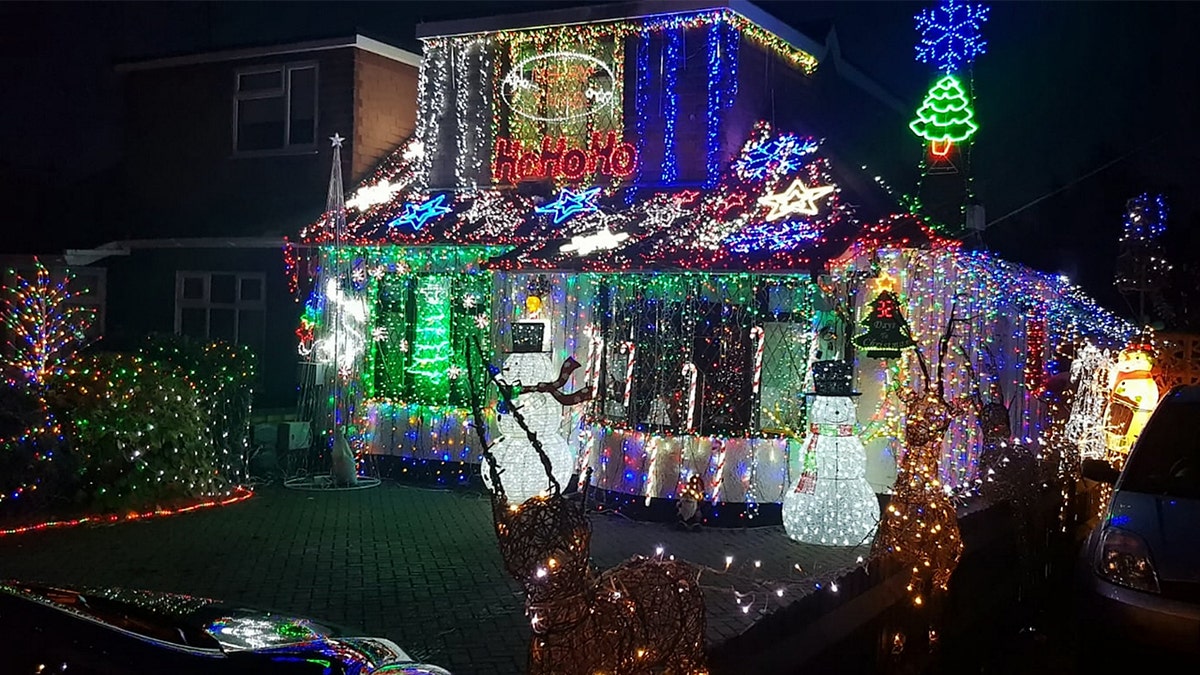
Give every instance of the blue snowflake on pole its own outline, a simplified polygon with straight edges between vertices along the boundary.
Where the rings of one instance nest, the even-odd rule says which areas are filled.
[[[935,7],[924,10],[915,17],[920,40],[916,47],[916,60],[935,65],[937,69],[948,74],[958,71],[964,66],[972,62],[977,55],[985,53],[987,44],[981,35],[982,25],[987,21],[989,8],[985,5],[967,3],[954,0],[944,0]]]

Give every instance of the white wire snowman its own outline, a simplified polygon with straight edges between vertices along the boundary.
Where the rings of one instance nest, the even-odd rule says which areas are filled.
[[[798,542],[832,546],[853,546],[868,543],[874,534],[880,518],[879,502],[866,478],[866,451],[857,434],[857,410],[851,385],[852,367],[847,361],[817,361],[813,366],[814,398],[809,407],[809,434],[803,455],[801,473],[793,488],[785,495],[782,506],[783,522],[787,535]]]
[[[568,484],[575,460],[566,441],[561,434],[562,406],[550,392],[535,389],[534,385],[554,381],[556,376],[549,355],[539,348],[535,351],[515,351],[506,357],[499,378],[512,387],[514,401],[530,430],[536,435],[552,465],[552,474],[561,486]],[[503,410],[498,414],[497,427],[501,437],[491,448],[497,462],[503,469],[503,482],[506,495],[510,502],[517,503],[547,491],[548,487],[546,472],[527,435],[511,414]],[[485,486],[492,490],[490,477],[486,471],[482,473]],[[520,345],[514,345],[514,349],[522,349]]]

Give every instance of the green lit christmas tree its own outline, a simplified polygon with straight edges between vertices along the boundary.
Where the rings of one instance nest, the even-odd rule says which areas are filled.
[[[450,276],[428,276],[419,278],[416,289],[416,322],[412,347],[412,362],[407,371],[413,375],[413,390],[418,400],[428,404],[445,404],[448,398],[452,350],[450,340],[451,317]]]
[[[936,82],[927,94],[917,113],[917,117],[909,125],[912,132],[931,142],[931,152],[944,157],[953,143],[965,141],[977,131],[978,125],[973,119],[974,114],[970,102],[960,80],[952,75],[945,75]]]

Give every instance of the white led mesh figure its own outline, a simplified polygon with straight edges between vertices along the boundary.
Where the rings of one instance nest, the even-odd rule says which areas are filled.
[[[545,492],[549,486],[545,471],[525,432],[521,429],[511,414],[500,414],[496,426],[502,438],[492,446],[492,451],[503,470],[503,482],[508,500],[512,503],[520,503],[531,497]],[[553,474],[560,485],[567,485],[575,461],[566,441],[561,435],[562,407],[549,393],[529,392],[514,396],[519,410],[530,430],[536,434],[553,466]],[[549,355],[543,352],[512,353],[506,358],[500,377],[508,384],[534,385],[553,380],[556,376]],[[491,489],[490,477],[487,471],[482,471],[485,486]]]
[[[788,536],[799,542],[833,546],[852,546],[869,543],[874,534],[880,515],[879,503],[866,477],[866,452],[856,430],[856,403],[850,396],[818,396],[813,399],[809,410],[810,434],[807,442],[801,475],[794,488],[785,495],[782,506],[783,525]]]

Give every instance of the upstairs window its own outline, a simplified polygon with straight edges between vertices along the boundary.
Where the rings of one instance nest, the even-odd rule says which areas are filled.
[[[239,71],[235,77],[234,114],[234,150],[236,154],[278,151],[315,149],[317,113],[316,83],[317,77],[317,64],[307,63]]]

